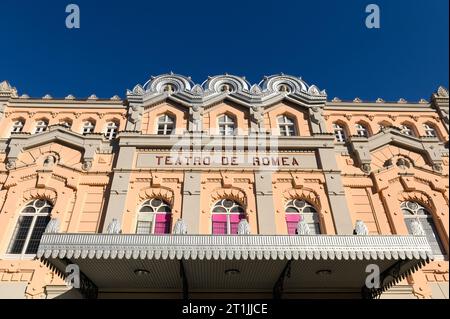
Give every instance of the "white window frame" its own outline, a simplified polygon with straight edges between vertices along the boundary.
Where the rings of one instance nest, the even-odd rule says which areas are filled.
[[[218,130],[219,130],[218,134],[222,136],[232,136],[236,135],[236,121],[234,118],[227,114],[223,114],[218,117],[217,121],[218,125]]]
[[[401,131],[401,133],[408,136],[415,137],[416,135],[413,129],[410,125],[406,124],[402,124],[400,127]]]
[[[277,117],[277,119],[278,127],[280,136],[297,136],[297,128],[294,119],[284,114]],[[286,134],[282,134],[282,128],[284,128],[284,133]]]
[[[105,136],[108,140],[112,140],[116,138],[118,133],[118,124],[115,122],[108,122],[106,126],[105,132]]]
[[[427,123],[424,123],[423,125],[425,132],[425,136],[430,137],[438,137],[437,131],[435,127],[434,126]]]
[[[227,225],[227,234],[225,235],[233,235],[235,234],[231,234],[231,215],[245,215],[246,217],[246,211],[244,207],[239,203],[236,201],[232,199],[227,198],[223,198],[215,203],[212,207],[211,211],[211,215],[226,215],[227,221],[226,219]],[[215,207],[220,207],[224,208],[227,212],[214,212]],[[232,201],[233,205],[229,207],[224,206],[223,203],[225,201]],[[230,211],[234,208],[238,208],[242,209],[242,212],[232,212]],[[211,222],[211,235],[213,231],[213,222]]]
[[[71,128],[73,124],[73,123],[67,120],[64,120],[59,123],[59,124],[67,128],[67,129],[71,129]]]
[[[406,219],[413,219],[418,221],[421,226],[422,224],[421,220],[431,220],[433,226],[436,231],[433,231],[433,235],[436,239],[437,244],[441,250],[441,254],[434,254],[434,257],[437,257],[439,259],[443,259],[445,255],[445,251],[444,244],[437,232],[437,224],[436,224],[432,215],[430,211],[419,203],[414,201],[406,201],[400,204],[401,209],[403,213],[403,217],[406,223]],[[418,206],[415,208],[411,208],[407,206],[408,203],[412,203]],[[419,210],[423,210],[427,212],[427,214],[419,214]],[[408,214],[405,213],[404,210],[408,211]]]
[[[19,119],[14,122],[12,126],[11,133],[21,133],[23,130],[25,123],[25,121]]]
[[[50,217],[53,209],[53,205],[47,200],[38,198],[30,202],[22,208],[18,218],[16,221],[12,235],[10,239],[5,256],[8,260],[9,259],[20,257],[22,259],[29,259],[37,255],[35,254],[27,254],[25,253],[28,248],[29,243],[37,221],[38,217]],[[10,249],[11,249],[16,239],[14,238],[16,230],[19,225],[18,224],[21,217],[26,217],[28,216],[33,218],[31,223],[27,231],[27,235],[21,251],[21,253],[10,253]],[[28,207],[32,207],[37,211],[33,213],[22,212]],[[40,207],[40,208],[35,205],[37,201],[43,201],[45,202],[44,206]],[[40,212],[45,208],[50,208],[50,213],[44,213]]]
[[[285,215],[300,215],[303,219],[308,225],[313,235],[320,235],[322,231],[317,210],[313,205],[303,199],[292,199],[287,202],[285,206]],[[315,212],[304,212],[305,208],[311,208]],[[303,202],[306,204],[302,207],[295,204],[298,202]],[[287,212],[288,208],[292,208],[298,211],[296,212]],[[317,233],[316,225],[317,225],[318,231]],[[310,227],[313,226],[314,230]]]
[[[93,122],[89,121],[85,121],[83,122],[82,135],[92,134],[94,132],[95,128],[95,124]]]
[[[37,121],[35,126],[34,133],[34,134],[38,134],[42,133],[46,131],[48,127],[48,121],[44,120],[40,120],[38,121]]]
[[[158,212],[158,209],[165,207],[169,208],[170,212],[165,212],[165,214],[172,215],[172,208],[167,202],[162,199],[158,198],[151,198],[142,203],[139,208],[137,221],[136,226],[136,234],[154,234],[155,229],[156,225],[156,220],[155,215],[159,214],[163,214],[163,212]],[[149,223],[150,222],[152,227],[148,228],[149,232],[137,232],[144,223]],[[143,207],[151,207],[153,210],[153,212],[142,212]],[[155,206],[152,202],[153,200],[157,200],[161,201],[161,205]]]
[[[333,127],[335,138],[337,142],[342,143],[346,142],[347,138],[347,135],[344,128],[341,124],[337,123],[333,123]]]
[[[176,122],[174,118],[168,114],[163,114],[158,118],[157,123],[157,128],[156,126],[157,131],[156,134],[159,135],[165,136],[175,134],[175,130],[176,128],[175,124]]]
[[[355,125],[357,136],[364,137],[368,138],[370,135],[369,130],[366,125],[365,125],[361,123],[356,123]]]

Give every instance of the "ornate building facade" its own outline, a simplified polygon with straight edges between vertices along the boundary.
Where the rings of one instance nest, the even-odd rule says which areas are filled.
[[[449,208],[449,97],[447,89],[440,87],[429,99],[411,103],[401,98],[398,102],[328,99],[325,92],[299,78],[282,74],[264,78],[259,84],[252,85],[241,77],[226,75],[210,77],[200,86],[182,75],[168,74],[152,78],[146,83],[127,91],[126,98],[101,99],[93,95],[84,100],[70,95],[63,99],[22,96],[7,82],[0,83],[0,298],[113,298],[117,297],[194,298],[210,297],[297,298],[371,298],[448,298]],[[370,267],[375,267],[379,273],[379,286],[366,285]],[[69,287],[66,283],[71,265],[76,265],[78,278]]]

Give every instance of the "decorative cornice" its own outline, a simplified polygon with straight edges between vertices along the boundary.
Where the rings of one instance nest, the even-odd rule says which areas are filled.
[[[310,104],[325,104],[327,95],[324,90],[321,91],[317,86],[308,84],[300,78],[283,74],[266,77],[258,84],[251,85],[244,77],[226,74],[210,77],[200,85],[195,83],[188,77],[171,73],[153,77],[146,83],[143,86],[138,84],[131,90],[127,90],[127,99],[133,103],[145,103],[145,105],[153,105],[167,99],[173,100],[184,105],[189,107],[195,105],[202,107],[208,107],[225,99],[229,99],[235,102],[248,107],[255,106],[269,106],[281,100],[285,99],[295,102]]]

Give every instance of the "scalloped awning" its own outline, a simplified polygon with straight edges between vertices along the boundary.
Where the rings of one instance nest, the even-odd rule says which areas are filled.
[[[432,255],[430,247],[425,237],[419,236],[251,236],[223,236],[179,235],[158,236],[148,235],[94,234],[44,234],[38,252],[38,257],[52,258],[99,259],[160,259],[167,260],[181,259],[248,260],[282,260],[286,259],[303,260],[382,260],[431,259]]]
[[[205,235],[165,235],[89,234],[67,234],[45,233],[42,238],[37,256],[51,263],[63,272],[67,263],[77,264],[83,274],[87,276],[98,289],[109,293],[117,291],[177,291],[188,285],[190,291],[207,292],[214,291],[237,292],[249,291],[272,292],[277,283],[282,279],[284,291],[296,293],[323,292],[344,292],[360,295],[364,287],[367,275],[366,268],[369,264],[379,265],[382,285],[378,290],[368,292],[372,297],[421,267],[434,257],[425,236],[268,236],[256,235],[217,236]],[[238,270],[239,275],[230,277],[226,274],[229,269]],[[136,276],[136,270],[146,269],[146,276]],[[180,268],[186,275],[180,280]]]

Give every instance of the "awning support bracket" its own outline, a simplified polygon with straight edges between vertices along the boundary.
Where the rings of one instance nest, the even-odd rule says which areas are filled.
[[[392,266],[380,274],[380,278],[379,280],[380,284],[380,288],[369,288],[364,285],[361,290],[362,298],[365,299],[374,299],[378,297],[385,291],[400,281],[413,273],[417,269],[429,262],[429,260],[424,260],[418,261],[416,265],[406,272],[402,272],[403,266],[404,266],[412,261],[407,259],[408,260],[401,260],[396,263]],[[391,280],[387,281],[388,278],[391,278]]]
[[[291,273],[291,266],[292,260],[289,260],[285,266],[282,272],[276,282],[273,289],[273,298],[276,299],[281,299],[284,288],[284,282],[286,277],[290,279]]]

